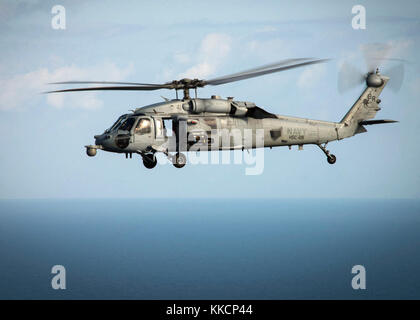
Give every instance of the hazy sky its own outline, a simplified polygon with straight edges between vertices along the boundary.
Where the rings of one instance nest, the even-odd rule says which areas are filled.
[[[416,1],[226,1],[109,1],[0,1],[0,133],[2,148],[0,156],[0,198],[139,197],[237,197],[250,198],[273,197],[285,198],[350,197],[355,198],[420,197],[419,157],[420,71],[418,63],[420,48],[420,2]],[[257,176],[245,176],[246,164],[187,166],[180,170],[168,165],[149,170],[144,168],[139,156],[126,160],[124,155],[101,152],[94,158],[86,157],[84,145],[95,143],[93,136],[102,132],[127,110],[163,100],[160,95],[173,98],[174,92],[121,92],[77,93],[45,96],[39,93],[52,88],[45,83],[62,80],[94,80],[152,82],[165,82],[185,76],[205,78],[226,74],[288,58],[308,57],[333,58],[330,63],[199,90],[200,96],[205,97],[215,94],[252,102],[274,113],[334,121],[339,121],[358,97],[363,85],[341,96],[337,91],[337,76],[341,62],[348,61],[367,72],[360,49],[363,44],[375,42],[389,43],[394,49],[391,56],[407,60],[403,87],[397,94],[386,87],[381,96],[383,108],[376,118],[400,120],[398,124],[370,126],[367,133],[329,144],[329,148],[337,157],[337,163],[331,167],[317,146],[305,146],[303,151],[285,148],[264,151],[264,173]],[[351,9],[358,3],[366,7],[367,30],[353,30]],[[66,8],[66,30],[55,30],[51,27],[52,7],[59,4]],[[392,61],[383,67],[392,67]]]

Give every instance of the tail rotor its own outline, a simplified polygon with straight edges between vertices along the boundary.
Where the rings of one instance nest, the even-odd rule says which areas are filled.
[[[361,47],[362,52],[368,72],[364,73],[348,62],[344,62],[341,67],[339,72],[337,85],[339,93],[342,94],[361,85],[367,81],[369,86],[369,77],[376,74],[379,70],[379,67],[390,62],[394,65],[380,72],[390,78],[388,85],[394,92],[398,92],[402,85],[404,78],[404,66],[405,60],[394,58],[388,58],[388,56],[392,50],[392,46],[388,44],[376,43],[371,44],[366,44]],[[391,62],[396,62],[396,64]]]

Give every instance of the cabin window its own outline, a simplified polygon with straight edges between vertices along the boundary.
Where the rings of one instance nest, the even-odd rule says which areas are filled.
[[[143,118],[142,120],[141,118],[137,124],[135,131],[136,134],[146,134],[151,132],[151,123],[149,119],[147,119]]]
[[[156,138],[162,138],[164,137],[163,128],[163,124],[161,119],[156,119],[155,117],[155,130]]]

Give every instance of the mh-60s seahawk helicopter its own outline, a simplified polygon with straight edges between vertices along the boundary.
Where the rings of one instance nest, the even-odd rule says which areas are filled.
[[[380,74],[378,70],[369,71],[365,77],[367,87],[340,122],[321,121],[273,114],[257,106],[252,102],[237,101],[230,97],[223,99],[215,95],[208,99],[197,97],[197,89],[209,85],[214,86],[319,63],[326,61],[321,59],[302,58],[284,60],[280,62],[209,80],[183,79],[160,84],[94,81],[79,81],[57,82],[53,84],[100,84],[104,86],[77,88],[51,91],[47,93],[101,90],[118,90],[147,91],[165,89],[175,89],[177,98],[135,109],[132,113],[121,115],[116,122],[102,134],[95,136],[95,144],[86,146],[87,154],[92,157],[96,155],[98,149],[109,152],[122,153],[131,158],[133,153],[141,155],[145,167],[151,169],[157,165],[156,152],[163,152],[177,168],[182,168],[186,163],[186,157],[182,152],[192,151],[194,145],[207,146],[209,151],[220,150],[246,149],[260,147],[292,146],[297,145],[300,149],[306,144],[315,144],[323,151],[329,164],[336,163],[336,157],[326,149],[327,142],[344,139],[366,131],[365,125],[396,122],[392,120],[371,120],[380,109],[380,94],[390,78]],[[247,130],[264,130],[263,145],[257,145],[253,134],[253,141],[246,143],[244,139],[227,145],[223,144],[218,132],[222,130],[230,132],[235,130],[243,133]],[[195,89],[195,98],[190,98],[189,89]],[[178,100],[178,90],[183,90],[183,98]],[[169,127],[171,125],[174,135],[170,135]]]

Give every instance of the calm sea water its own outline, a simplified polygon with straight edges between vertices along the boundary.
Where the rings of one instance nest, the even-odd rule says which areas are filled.
[[[406,200],[180,200],[0,200],[0,298],[5,299],[252,299],[313,299],[420,298],[420,201]],[[351,267],[358,264],[365,266],[367,273],[367,290],[353,290],[351,286]],[[53,290],[51,286],[51,267],[59,264],[65,266],[67,274],[67,290]]]

